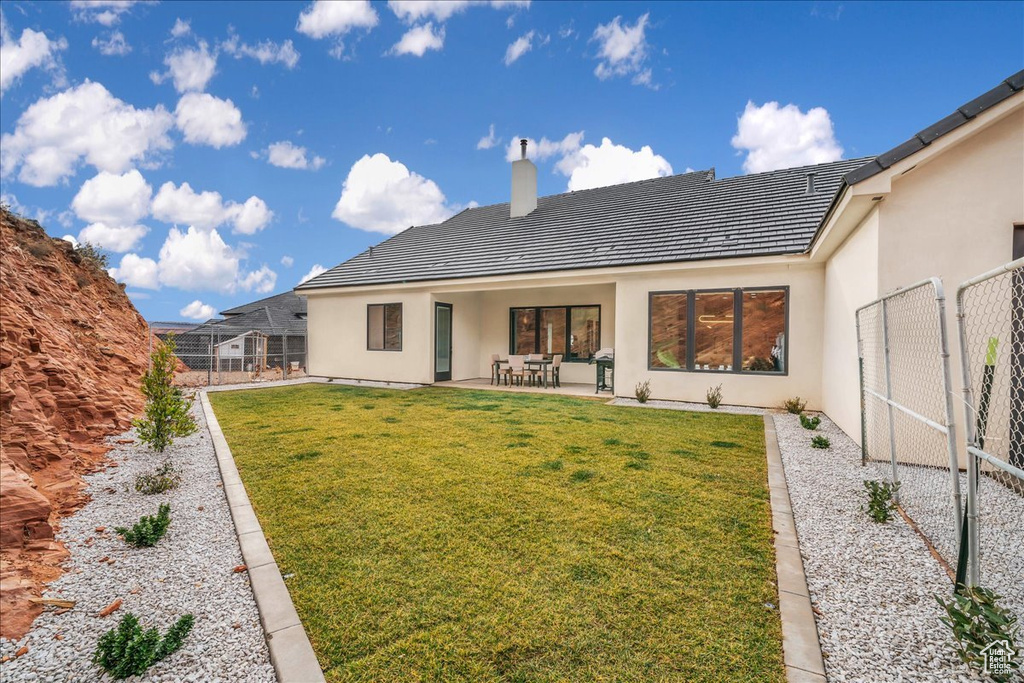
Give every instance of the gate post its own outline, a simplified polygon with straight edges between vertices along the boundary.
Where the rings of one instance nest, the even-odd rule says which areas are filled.
[[[940,353],[943,372],[943,392],[945,400],[945,408],[947,428],[947,445],[950,463],[951,487],[951,493],[954,503],[954,518],[956,538],[960,538],[962,530],[962,519],[959,513],[962,504],[959,482],[959,473],[955,421],[953,405],[953,390],[949,363],[950,359],[948,333],[946,325],[945,300],[944,289],[941,280],[932,278],[938,312],[938,322],[940,334]]]
[[[894,420],[894,409],[892,405],[892,393],[891,366],[888,323],[888,299],[882,299],[882,322],[885,378],[886,384],[886,394],[890,449],[890,456],[892,467],[892,477],[894,486],[899,483],[899,474],[897,462],[895,429]],[[898,487],[893,494],[896,503],[900,503]]]

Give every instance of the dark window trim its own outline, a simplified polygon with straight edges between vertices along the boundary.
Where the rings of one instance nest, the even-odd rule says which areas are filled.
[[[602,340],[601,304],[582,304],[578,305],[513,306],[509,308],[509,352],[511,356],[515,351],[515,312],[522,310],[533,310],[535,317],[535,332],[534,349],[540,349],[540,311],[547,309],[565,309],[566,316],[565,327],[565,348],[563,354],[562,363],[589,363],[591,358],[574,358],[570,357],[571,333],[571,319],[572,309],[596,308],[598,312],[598,334],[599,348]]]
[[[368,351],[402,352],[404,337],[402,326],[404,326],[404,305],[400,302],[392,302],[388,303],[381,303],[367,304],[366,309],[366,347]],[[398,348],[386,348],[387,338],[387,323],[386,306],[399,306],[400,313],[399,338],[399,343]],[[369,312],[372,307],[382,307],[383,342],[384,346],[381,348],[372,348],[370,344],[370,317]]]
[[[748,376],[784,377],[789,375],[790,363],[790,303],[791,293],[789,285],[769,286],[668,290],[648,291],[648,337],[646,346],[647,362],[647,370],[657,372],[682,372],[706,374],[734,374]],[[742,313],[743,293],[757,291],[785,291],[785,312],[784,333],[785,337],[784,368],[783,372],[767,371],[742,370],[742,358],[743,326]],[[734,297],[733,354],[733,370],[704,369],[695,368],[695,339],[696,329],[695,306],[695,294],[710,294],[732,292]],[[678,295],[685,294],[687,298],[687,331],[686,366],[678,368],[654,367],[651,362],[651,346],[653,335],[653,297],[660,295]]]
[[[1016,260],[1020,258],[1024,258],[1024,224],[1019,223],[1015,223],[1013,227],[1012,252],[1012,260]]]

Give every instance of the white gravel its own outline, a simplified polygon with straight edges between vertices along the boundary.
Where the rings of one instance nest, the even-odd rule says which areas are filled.
[[[155,626],[163,632],[183,614],[193,613],[196,624],[180,650],[131,681],[192,682],[276,681],[247,574],[232,572],[242,559],[205,420],[197,400],[194,412],[200,429],[190,437],[176,441],[162,456],[137,443],[114,447],[109,456],[120,466],[85,477],[92,502],[64,521],[59,536],[72,552],[66,573],[49,587],[44,596],[78,601],[74,608],[61,615],[49,610],[37,619],[31,631],[21,641],[0,640],[0,656],[12,656],[24,644],[29,652],[0,666],[0,678],[6,683],[26,681],[110,681],[90,660],[100,635],[114,627],[127,611],[138,616],[144,628]],[[131,526],[142,514],[154,514],[162,502],[170,503],[172,520],[165,536],[153,548],[137,549],[128,546],[113,533],[114,526]],[[162,494],[144,495],[134,491],[135,475],[155,469],[165,456],[174,462],[183,479],[179,488]],[[120,597],[124,605],[107,618],[98,618],[98,612]],[[113,566],[99,561],[106,556],[114,560]],[[118,438],[134,438],[132,431]],[[96,533],[99,526],[106,527],[106,533]]]
[[[641,403],[635,399],[619,397],[608,402],[612,405],[630,407],[639,407],[697,412],[714,412],[740,414],[763,415],[766,409],[754,407],[729,405],[721,405],[718,409],[713,409],[705,403],[661,400],[649,400],[645,403]]]
[[[953,584],[917,534],[899,517],[885,524],[874,523],[862,509],[868,497],[862,482],[867,479],[887,479],[888,469],[879,463],[861,467],[859,447],[824,416],[816,433],[803,429],[796,415],[776,414],[775,421],[808,584],[817,617],[820,639],[829,681],[982,681],[957,659],[949,643],[949,629],[938,620],[943,611],[932,595],[950,596]],[[811,435],[821,433],[832,441],[828,450],[810,448]]]

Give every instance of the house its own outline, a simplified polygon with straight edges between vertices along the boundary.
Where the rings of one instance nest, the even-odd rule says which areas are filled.
[[[962,280],[1009,261],[1024,242],[1024,74],[1020,72],[883,155],[729,178],[717,178],[714,169],[538,198],[535,166],[525,158],[513,162],[511,202],[468,209],[439,224],[412,227],[296,288],[308,301],[309,373],[331,377],[419,383],[489,377],[492,354],[545,352],[563,354],[562,382],[594,382],[591,356],[602,347],[615,348],[615,394],[630,397],[637,382],[649,381],[653,398],[703,402],[708,387],[720,384],[727,403],[772,407],[797,394],[825,412],[855,439],[859,434],[859,393],[855,310],[894,288],[937,274],[951,291]]]

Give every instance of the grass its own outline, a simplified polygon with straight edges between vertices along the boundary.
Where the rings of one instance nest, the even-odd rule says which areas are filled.
[[[293,598],[329,681],[784,681],[762,423],[754,416],[619,408],[588,399],[433,388],[404,393],[342,386],[305,385],[209,394],[253,504]]]

